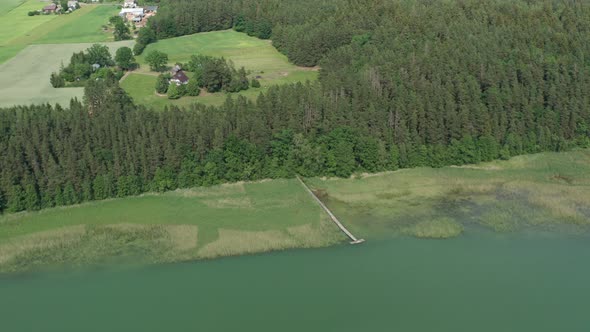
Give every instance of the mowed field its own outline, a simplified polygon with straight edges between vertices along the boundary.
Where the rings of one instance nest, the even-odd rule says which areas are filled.
[[[157,50],[168,54],[170,65],[180,62],[189,62],[191,55],[200,54],[225,58],[234,62],[236,68],[243,67],[251,72],[250,78],[260,76],[261,88],[257,89],[251,89],[238,93],[249,98],[254,98],[262,91],[272,85],[313,80],[317,79],[317,71],[309,68],[298,67],[290,63],[285,56],[277,51],[268,40],[262,40],[231,30],[203,33],[162,40],[148,46],[142,55],[137,58],[142,67],[122,81],[122,85],[135,101],[139,103],[162,108],[166,105],[187,105],[197,102],[213,105],[218,105],[224,102],[227,95],[223,93],[207,94],[197,97],[186,97],[173,101],[155,94],[156,73],[150,72],[149,67],[145,62],[145,57],[151,50]]]
[[[565,232],[573,234],[587,233],[590,229],[590,149],[561,153],[546,153],[515,157],[508,161],[498,161],[476,165],[435,169],[423,168],[360,176],[353,179],[309,179],[309,183],[321,193],[327,203],[352,231],[368,237],[409,235],[420,237],[442,238],[456,236],[466,231],[485,229],[500,232],[509,232],[535,230]]]
[[[101,42],[111,41],[113,38],[111,33],[102,31],[102,25],[107,24],[109,17],[115,15],[118,11],[116,6],[82,5],[82,8],[70,14],[64,15],[49,15],[27,16],[28,12],[40,9],[48,3],[35,0],[22,1],[8,0],[1,0],[7,2],[2,4],[7,10],[0,11],[0,64],[15,56],[28,45],[42,43],[68,43]]]
[[[325,214],[296,180],[276,180],[254,183],[238,183],[205,188],[186,189],[162,194],[147,194],[142,196],[89,203],[77,206],[58,208],[37,212],[0,216],[0,271],[24,270],[39,265],[52,264],[91,264],[118,257],[130,256],[150,262],[161,262],[214,257],[300,247],[320,247],[340,242],[343,238],[336,226],[331,223]]]
[[[81,52],[93,44],[47,44],[45,45],[33,45],[29,46],[12,59],[0,65],[0,107],[7,107],[15,105],[23,105],[45,103],[59,103],[67,107],[71,98],[81,98],[83,94],[83,88],[64,88],[56,89],[52,87],[49,81],[51,73],[59,70],[62,62],[66,64],[74,52]],[[121,46],[132,46],[132,41],[104,43],[110,47],[112,54]]]

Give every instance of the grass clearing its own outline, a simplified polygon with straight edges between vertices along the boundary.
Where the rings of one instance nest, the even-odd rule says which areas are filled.
[[[210,105],[220,105],[227,98],[227,93],[217,93],[194,97],[185,96],[177,100],[169,100],[165,97],[158,96],[154,93],[157,74],[149,71],[149,66],[145,62],[145,57],[150,51],[157,50],[168,54],[170,65],[179,62],[189,62],[191,55],[200,54],[231,59],[237,68],[244,67],[251,72],[250,79],[260,75],[261,88],[247,90],[232,95],[241,95],[252,99],[256,98],[261,91],[265,91],[269,86],[288,83],[311,81],[317,79],[318,72],[308,68],[298,67],[288,62],[287,58],[276,50],[268,40],[262,40],[231,30],[208,32],[161,40],[148,46],[142,55],[136,58],[142,67],[122,81],[122,86],[133,98],[138,103],[159,108],[169,105],[185,106],[198,102]]]
[[[56,89],[51,86],[49,79],[52,72],[59,70],[62,62],[67,63],[73,53],[87,49],[93,44],[49,44],[45,45],[30,45],[17,56],[0,66],[0,107],[9,107],[15,105],[21,105],[47,103],[59,103],[67,107],[71,98],[81,98],[83,94],[83,88],[64,88]],[[132,41],[106,43],[110,48],[113,54],[119,47],[132,45]]]
[[[321,209],[308,195],[296,180],[277,180],[257,183],[241,183],[205,188],[186,189],[162,194],[147,194],[142,196],[89,203],[77,206],[57,208],[38,212],[0,216],[0,243],[8,243],[0,246],[0,270],[8,271],[23,270],[40,266],[45,261],[49,264],[100,264],[113,259],[126,261],[165,262],[250,253],[298,247],[319,247],[336,243],[344,239],[337,228],[328,220]]]
[[[417,236],[422,236],[415,230],[432,228],[440,218],[457,223],[463,227],[482,227],[504,232],[523,230],[534,228],[572,232],[582,232],[590,229],[590,179],[590,150],[578,150],[564,153],[546,153],[515,157],[508,161],[501,161],[461,167],[447,167],[439,169],[422,168],[362,176],[354,179],[311,179],[307,181],[315,188],[323,192],[327,203],[354,233],[381,236],[385,234],[401,235],[410,233]],[[457,236],[460,232],[453,231],[448,233]]]

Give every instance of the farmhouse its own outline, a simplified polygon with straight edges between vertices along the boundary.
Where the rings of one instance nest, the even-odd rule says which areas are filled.
[[[127,21],[140,22],[143,18],[145,16],[143,8],[123,8],[119,14],[120,17]]]
[[[173,75],[171,79],[170,80],[170,84],[176,84],[177,86],[181,85],[188,84],[189,80],[189,79],[186,75],[183,70],[182,70],[177,67],[176,66],[174,70],[173,68]]]
[[[135,8],[137,7],[136,0],[125,0],[124,3],[123,7],[126,8]]]
[[[57,5],[53,3],[49,5],[48,5],[43,8],[43,12],[47,14],[50,13],[55,13],[57,9]]]

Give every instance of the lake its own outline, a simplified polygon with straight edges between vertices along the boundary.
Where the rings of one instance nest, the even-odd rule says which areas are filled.
[[[2,331],[357,331],[532,331],[588,331],[590,327],[590,242],[588,238],[537,234],[502,235],[487,233],[469,234],[450,240],[418,240],[406,238],[372,241],[356,246],[345,245],[326,249],[299,250],[198,262],[145,267],[103,268],[93,271],[49,272],[0,278],[0,322]]]

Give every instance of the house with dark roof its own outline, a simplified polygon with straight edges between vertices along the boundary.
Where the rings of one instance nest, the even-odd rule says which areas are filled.
[[[144,9],[146,13],[156,13],[158,9],[158,6],[145,6]]]
[[[173,75],[171,79],[170,80],[170,84],[176,84],[177,86],[181,85],[188,84],[189,80],[188,76],[185,74],[183,70],[177,70]]]
[[[53,3],[49,5],[48,5],[43,8],[43,12],[47,14],[50,13],[55,13],[57,9],[57,5]]]

